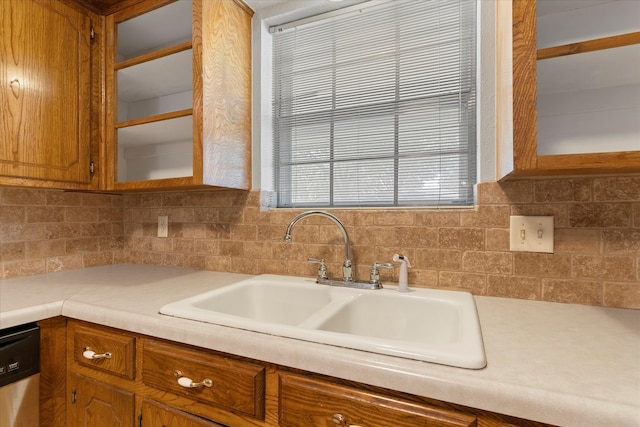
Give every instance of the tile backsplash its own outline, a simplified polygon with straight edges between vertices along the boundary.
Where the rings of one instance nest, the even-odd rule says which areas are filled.
[[[1,278],[8,278],[122,262],[124,244],[122,196],[114,195],[63,192],[51,190],[0,187],[0,254]]]
[[[531,179],[497,183],[483,183],[478,186],[478,206],[473,209],[336,209],[332,210],[346,225],[351,241],[352,256],[358,278],[367,279],[372,261],[389,262],[396,251],[410,258],[409,286],[463,289],[482,295],[617,307],[640,308],[640,175],[614,177]],[[258,192],[228,191],[201,191],[110,195],[22,189],[0,188],[0,264],[4,278],[121,262],[139,263],[254,274],[265,273],[314,276],[317,266],[306,262],[309,257],[326,258],[330,276],[338,276],[344,253],[343,237],[337,227],[325,218],[311,217],[300,221],[293,231],[293,243],[284,243],[283,238],[287,224],[300,210],[282,210],[260,211]],[[553,215],[555,220],[555,254],[509,252],[509,215]],[[169,238],[156,238],[158,215],[169,215]],[[397,282],[396,269],[380,271],[383,282]]]

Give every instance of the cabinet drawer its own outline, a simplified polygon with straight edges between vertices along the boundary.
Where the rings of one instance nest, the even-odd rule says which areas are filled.
[[[92,326],[87,326],[70,323],[70,331],[72,337],[74,360],[78,364],[128,379],[135,379],[135,337],[127,334]]]
[[[349,387],[291,374],[284,373],[280,375],[279,412],[279,419],[281,427],[334,426],[399,427],[476,427],[476,417],[452,411],[397,399]]]
[[[188,349],[152,340],[145,340],[143,347],[142,379],[145,385],[184,396],[196,401],[220,407],[227,410],[260,419],[264,419],[265,381],[265,367],[217,355],[204,351]],[[191,388],[190,383],[195,383]]]

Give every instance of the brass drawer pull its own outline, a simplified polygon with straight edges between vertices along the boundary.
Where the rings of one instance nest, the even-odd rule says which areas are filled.
[[[332,419],[333,423],[342,426],[347,426],[345,417],[341,414],[337,413],[332,415]]]
[[[361,427],[361,426],[349,424],[347,421],[345,416],[339,413],[337,413],[332,415],[332,422],[335,424],[345,427]]]
[[[111,359],[112,355],[110,352],[106,352],[101,354],[97,354],[88,347],[85,347],[83,353],[82,352],[83,357],[90,360],[103,359]]]
[[[204,386],[205,387],[213,387],[213,380],[206,378],[199,382],[193,382],[193,380],[187,377],[182,376],[182,372],[179,370],[175,370],[174,375],[177,379],[179,385],[186,388],[195,388]]]

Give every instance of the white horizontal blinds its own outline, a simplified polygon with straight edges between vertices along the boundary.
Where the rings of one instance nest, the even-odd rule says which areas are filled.
[[[475,135],[475,0],[398,0],[367,8],[363,6],[360,13],[345,14],[273,33],[274,68],[274,149],[275,175],[279,207],[317,206],[391,206],[472,204],[476,172]]]

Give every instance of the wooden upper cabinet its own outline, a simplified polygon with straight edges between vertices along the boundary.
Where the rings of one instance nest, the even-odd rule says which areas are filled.
[[[511,2],[498,2],[498,20],[504,22],[511,18],[512,62],[510,71],[505,62],[498,61],[499,74],[512,71],[512,146],[508,140],[511,133],[503,121],[510,119],[499,106],[498,121],[499,178],[507,177],[594,174],[599,173],[640,173],[640,101],[640,39],[639,2],[592,2],[569,10],[561,8],[563,3],[545,0],[514,0]],[[499,37],[510,37],[504,26],[499,25]],[[499,84],[498,97],[504,100],[506,90]],[[498,51],[507,46],[499,41]],[[511,11],[505,11],[505,7],[512,7]]]
[[[90,171],[91,153],[91,20],[89,15],[58,0],[1,0],[0,8],[0,185],[28,185],[64,188],[89,188],[92,180]]]
[[[107,16],[106,88],[107,92],[106,113],[107,133],[106,137],[107,187],[111,190],[131,190],[214,187],[250,189],[251,113],[251,9],[238,0],[184,0],[172,1],[145,0]]]

